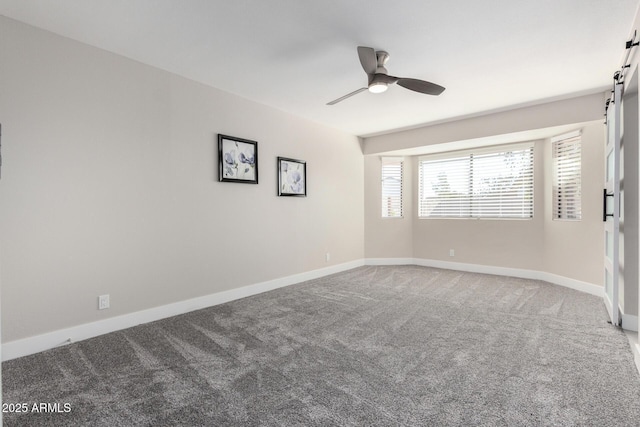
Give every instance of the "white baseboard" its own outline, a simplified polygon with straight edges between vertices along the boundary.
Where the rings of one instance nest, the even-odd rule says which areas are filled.
[[[36,353],[60,346],[146,323],[224,303],[313,279],[359,267],[364,265],[363,259],[336,265],[242,287],[174,303],[76,326],[18,340],[2,343],[2,360],[4,361]]]
[[[415,258],[411,259],[407,258],[368,258],[364,260],[366,265],[402,265],[407,264],[438,268],[494,275],[515,277],[529,279],[540,280],[565,287],[584,292],[600,297],[602,297],[605,288],[601,286],[541,271],[474,264]]]
[[[625,314],[623,311],[621,311],[622,325],[621,325],[623,329],[638,332],[638,316],[630,315]]]
[[[414,258],[365,258],[365,264],[374,266],[378,265],[382,266],[387,265],[415,265],[416,261]]]
[[[598,297],[602,297],[604,293],[604,287],[590,283],[546,272],[538,272],[539,275],[538,280],[542,280],[550,283],[555,284],[590,294]]]

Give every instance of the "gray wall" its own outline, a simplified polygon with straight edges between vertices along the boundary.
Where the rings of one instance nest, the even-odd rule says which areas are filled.
[[[2,340],[6,342],[51,331],[363,258],[364,236],[363,158],[358,138],[295,117],[148,66],[0,17],[0,117],[3,127],[3,164],[0,185],[0,254],[2,290]],[[217,183],[217,140],[218,132],[259,141],[259,185]],[[308,165],[308,198],[277,198],[276,156],[304,159]],[[97,295],[111,294],[111,309],[97,311]],[[325,262],[325,252],[331,252],[331,262]]]

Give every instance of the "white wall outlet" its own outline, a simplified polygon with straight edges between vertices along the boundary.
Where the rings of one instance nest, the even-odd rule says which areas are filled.
[[[330,260],[330,254],[328,251],[326,254],[326,262],[329,262]]]
[[[99,310],[108,309],[110,306],[110,301],[108,293],[107,295],[102,295],[98,297],[98,308]]]
[[[450,249],[449,254],[450,257],[454,257],[455,255],[455,251],[454,249]]]

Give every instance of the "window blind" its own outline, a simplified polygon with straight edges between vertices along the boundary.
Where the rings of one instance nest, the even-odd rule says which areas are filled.
[[[520,145],[496,147],[460,154],[454,153],[436,156],[421,157],[419,161],[419,218],[533,218],[533,144]]]
[[[403,216],[402,200],[403,168],[403,158],[382,158],[382,169],[381,173],[382,177],[382,203],[381,205],[383,218],[397,218]]]
[[[553,173],[553,219],[560,220],[581,220],[581,136],[579,132],[556,137],[552,139]]]

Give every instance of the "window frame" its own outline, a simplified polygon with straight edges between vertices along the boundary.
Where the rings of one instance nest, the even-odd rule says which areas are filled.
[[[536,150],[534,140],[529,142],[504,144],[479,147],[470,149],[425,155],[418,158],[418,182],[417,213],[419,219],[490,220],[532,220],[535,216],[535,154]],[[498,156],[506,152],[522,151],[530,162],[524,171],[526,175],[526,181],[523,181],[523,185],[530,194],[530,201],[526,206],[528,216],[502,215],[479,215],[478,210],[482,209],[482,204],[476,204],[483,199],[473,192],[474,184],[474,168],[478,165],[473,165],[474,157],[480,158],[494,155]],[[435,215],[423,214],[428,209],[424,207],[427,198],[423,196],[424,187],[423,168],[425,162],[451,161],[469,159],[470,165],[466,184],[468,188],[467,192],[462,194],[468,198],[468,214],[462,215],[443,215]],[[465,201],[464,197],[459,200]]]

